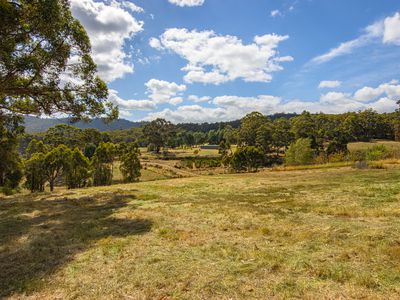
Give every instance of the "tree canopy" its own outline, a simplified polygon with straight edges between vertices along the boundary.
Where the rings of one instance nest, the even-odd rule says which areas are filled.
[[[111,118],[115,118],[119,115],[117,108],[107,101],[108,93],[106,84],[97,75],[96,66],[91,57],[91,46],[89,38],[83,26],[71,15],[69,0],[22,0],[16,1],[0,0],[0,114],[20,114],[49,115],[53,113],[64,113],[69,115],[74,119],[85,119],[101,115],[107,115]]]

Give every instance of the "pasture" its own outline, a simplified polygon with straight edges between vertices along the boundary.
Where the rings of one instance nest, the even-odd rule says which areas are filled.
[[[249,174],[231,174],[172,179],[76,190],[57,189],[55,193],[22,194],[1,198],[0,206],[0,296],[15,299],[185,299],[318,298],[391,299],[400,297],[400,170],[396,168],[359,170],[347,167],[341,168],[285,171],[281,172],[267,171]]]

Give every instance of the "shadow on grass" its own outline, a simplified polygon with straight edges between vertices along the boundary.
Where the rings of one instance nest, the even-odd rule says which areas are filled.
[[[96,241],[105,237],[125,237],[131,235],[143,234],[151,230],[152,222],[146,219],[117,219],[112,216],[113,212],[128,205],[128,201],[136,197],[132,194],[120,195],[113,193],[102,193],[87,197],[83,197],[76,199],[65,197],[57,198],[52,200],[45,196],[22,196],[16,200],[0,200],[0,298],[20,292],[28,292],[74,257],[78,253],[87,249]]]

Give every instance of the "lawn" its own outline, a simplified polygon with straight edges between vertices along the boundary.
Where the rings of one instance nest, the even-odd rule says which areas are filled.
[[[18,195],[0,199],[0,297],[46,299],[229,299],[303,298],[314,299],[352,298],[379,299],[400,298],[400,169],[358,170],[348,168],[273,172],[267,171],[251,174],[201,176],[69,191],[59,190],[54,194]]]

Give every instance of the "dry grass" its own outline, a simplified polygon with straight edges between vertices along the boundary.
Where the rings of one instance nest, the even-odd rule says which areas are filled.
[[[359,142],[349,143],[348,146],[349,151],[355,151],[359,150],[364,151],[376,145],[383,145],[388,148],[388,150],[396,152],[400,152],[400,142],[385,140],[375,140],[377,141],[367,142]]]
[[[196,177],[69,191],[60,191],[56,194],[28,195],[8,197],[0,201],[0,296],[13,298],[56,299],[257,299],[276,298],[335,299],[339,298],[389,299],[400,298],[400,169],[356,170],[349,168],[342,168]]]

